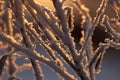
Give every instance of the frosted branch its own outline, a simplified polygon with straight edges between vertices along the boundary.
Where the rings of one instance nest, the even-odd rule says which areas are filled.
[[[16,49],[21,51],[27,55],[28,57],[39,61],[44,63],[48,65],[54,70],[60,74],[60,75],[66,79],[72,80],[76,80],[76,78],[67,72],[62,71],[60,68],[55,65],[53,61],[51,61],[43,56],[39,55],[38,54],[38,53],[27,48],[22,45],[21,45],[18,43],[11,37],[5,34],[1,33],[0,34],[0,40],[5,41],[6,42],[12,46]]]
[[[109,21],[108,15],[107,17],[105,14],[102,20],[101,25],[102,25],[106,28],[107,32],[108,32],[118,41],[120,41],[120,36],[112,27]]]

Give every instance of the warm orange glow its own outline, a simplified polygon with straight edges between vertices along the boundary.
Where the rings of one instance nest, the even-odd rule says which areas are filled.
[[[51,9],[53,9],[53,6],[51,0],[35,0],[38,2],[42,4]]]
[[[38,2],[43,5],[44,5],[50,9],[54,9],[52,2],[52,0],[35,0]],[[65,5],[71,5],[70,1],[65,1]]]

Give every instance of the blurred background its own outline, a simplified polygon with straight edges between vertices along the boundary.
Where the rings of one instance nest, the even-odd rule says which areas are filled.
[[[106,51],[103,61],[101,74],[97,75],[97,80],[120,80],[120,61],[119,63],[120,59],[120,50],[117,50],[113,48],[110,48],[110,49]],[[97,25],[95,32],[94,30],[93,41],[93,45],[95,49],[98,46],[99,42],[104,42],[104,39],[107,37],[111,37],[108,33],[104,31],[104,27],[103,27],[98,24],[98,27]],[[76,43],[78,43],[82,35],[81,36],[81,32],[83,29],[81,27],[81,15],[79,15],[79,13],[74,7],[75,24],[74,22],[75,26],[75,30],[72,33],[72,35],[75,39]],[[97,8],[98,8],[100,3],[101,3],[102,0],[81,0],[82,3],[86,5],[85,6],[89,8],[90,10],[91,17],[94,18],[96,13]],[[54,72],[44,65],[41,65],[43,70],[43,72],[45,75],[45,80],[62,80],[59,78],[57,78],[57,76]],[[20,77],[24,79],[22,80],[33,80],[34,76],[32,72],[30,71],[32,70],[28,70],[24,71],[18,74],[19,76]],[[36,0],[40,3],[51,9],[54,9],[52,5],[52,4],[51,0]],[[116,17],[114,12],[110,7],[108,4],[105,14],[108,15],[109,15],[110,18],[115,17]],[[65,0],[69,2],[64,3],[66,4],[64,5],[72,6],[70,2],[68,1],[70,0]],[[19,62],[20,65],[22,61],[24,61],[23,59],[19,59],[16,61]],[[7,80],[6,74],[5,76],[4,74],[3,80]],[[68,70],[72,72],[71,69],[68,69]]]

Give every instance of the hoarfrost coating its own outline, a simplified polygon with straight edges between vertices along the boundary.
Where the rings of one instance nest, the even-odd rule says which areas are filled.
[[[120,44],[119,33],[116,32],[113,26],[119,26],[120,28],[120,1],[118,0],[102,0],[100,5],[96,11],[96,15],[93,19],[88,11],[90,11],[89,7],[87,7],[79,0],[51,0],[53,6],[54,6],[55,10],[51,10],[34,0],[5,0],[0,2],[0,50],[4,50],[2,56],[0,53],[0,79],[2,80],[2,76],[3,76],[7,73],[8,77],[9,75],[9,80],[11,79],[22,80],[22,77],[20,77],[16,74],[22,71],[28,69],[32,69],[32,71],[34,75],[34,79],[37,80],[44,80],[45,78],[44,72],[41,66],[43,64],[51,69],[54,73],[58,75],[58,78],[66,80],[96,80],[96,75],[100,73],[101,71],[102,62],[104,57],[104,55],[109,48],[109,47],[113,47],[117,49],[119,49]],[[75,20],[73,12],[74,7],[66,6],[63,4],[67,1],[69,1],[76,8],[78,13],[80,13],[81,18],[82,22],[81,23],[81,27],[83,28],[82,35],[82,40],[79,41],[79,43],[76,43],[74,38],[72,35],[72,33],[75,28],[74,20]],[[104,39],[104,42],[100,42],[100,44],[95,50],[93,44],[92,37],[96,28],[99,24],[104,27],[107,32],[113,37]],[[107,9],[107,6],[111,6],[113,10],[114,10],[116,15],[115,16],[114,21],[112,24],[112,20],[109,16],[105,14],[105,10]],[[19,66],[16,60],[19,58],[21,58],[25,60],[27,62],[23,62],[23,64]],[[72,69],[73,73],[69,72],[68,67]],[[80,44],[78,49],[76,45]]]

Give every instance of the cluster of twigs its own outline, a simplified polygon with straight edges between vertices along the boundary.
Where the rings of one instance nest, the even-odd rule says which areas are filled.
[[[72,38],[71,33],[74,29],[74,18],[73,11],[72,7],[64,6],[64,2],[68,0],[51,0],[54,6],[55,10],[51,10],[38,3],[34,0],[5,0],[0,2],[0,42],[0,50],[4,53],[0,58],[0,77],[2,80],[2,75],[7,72],[9,76],[9,80],[21,80],[16,75],[19,71],[24,70],[30,68],[32,68],[36,80],[44,80],[44,75],[41,68],[40,64],[45,64],[50,67],[53,71],[64,79],[67,80],[94,80],[96,79],[96,75],[100,73],[101,69],[102,61],[104,54],[109,47],[115,47],[116,49],[120,49],[120,35],[116,32],[112,26],[120,26],[120,1],[118,0],[102,0],[100,6],[97,10],[96,12],[96,16],[92,21],[92,19],[89,13],[89,9],[84,6],[81,2],[80,0],[70,0],[82,15],[82,22],[81,24],[84,29],[84,32],[82,37],[84,41],[80,41],[80,43],[76,43],[81,45],[81,49],[76,49],[76,44],[73,37]],[[106,28],[107,32],[112,35],[113,39],[112,40],[108,39],[105,39],[105,43],[100,43],[99,47],[94,51],[93,49],[92,40],[92,36],[94,33],[95,28],[99,23]],[[116,17],[113,22],[108,16],[104,14],[105,9],[108,4],[112,7],[116,14]],[[19,66],[17,65],[16,60],[18,58],[24,58],[30,61],[29,63],[24,63],[23,65]],[[76,78],[74,74],[70,74],[70,73],[65,66],[65,64],[67,64],[79,78]],[[41,48],[41,51],[37,50]],[[102,22],[101,20],[102,17]]]

